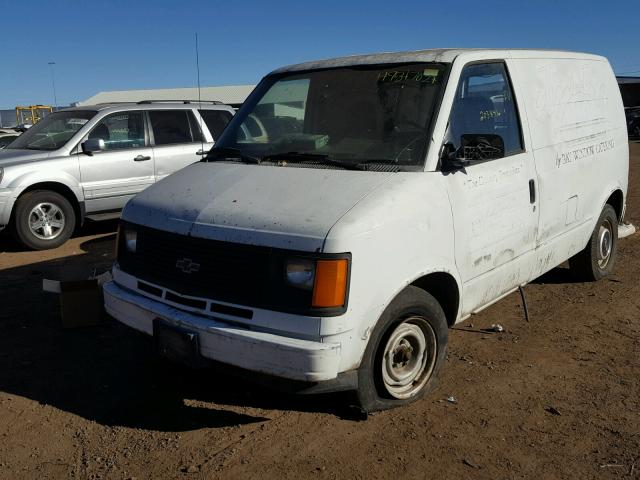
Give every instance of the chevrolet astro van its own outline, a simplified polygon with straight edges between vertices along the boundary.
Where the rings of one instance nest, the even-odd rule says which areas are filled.
[[[624,112],[616,80],[605,57],[560,51],[445,49],[346,57],[287,66],[269,74],[260,82],[205,158],[155,184],[132,199],[123,210],[112,282],[104,286],[106,310],[120,322],[154,337],[161,354],[194,362],[205,358],[244,369],[276,383],[286,379],[300,391],[355,390],[364,411],[382,410],[414,401],[432,389],[446,356],[447,329],[567,260],[577,277],[592,281],[608,275],[614,267],[619,227],[624,217],[628,177],[628,147]]]

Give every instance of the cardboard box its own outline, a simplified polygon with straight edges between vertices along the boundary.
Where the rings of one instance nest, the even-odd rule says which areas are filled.
[[[104,303],[102,289],[95,278],[90,280],[70,281],[61,282],[60,287],[60,300],[62,324],[63,328],[75,328],[85,326],[93,326],[98,324],[102,321],[104,309],[103,306]]]
[[[63,280],[59,281],[55,280],[43,279],[43,290],[54,293],[59,293],[60,297],[61,319],[63,328],[74,328],[97,325],[103,321],[104,315],[104,302],[102,289],[102,285],[111,278],[110,272],[106,272],[96,277],[83,280]]]

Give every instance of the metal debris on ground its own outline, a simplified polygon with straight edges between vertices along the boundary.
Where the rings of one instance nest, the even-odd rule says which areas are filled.
[[[446,399],[446,401],[453,404],[457,404],[458,403],[457,399],[453,396],[447,396]]]
[[[628,223],[618,224],[618,238],[620,239],[625,238],[632,235],[636,232],[636,227],[632,224]]]
[[[548,406],[545,410],[550,413],[557,416],[560,416],[561,414],[559,410],[552,406]]]
[[[468,466],[476,469],[480,469],[481,467],[470,460],[466,458],[464,460],[463,458],[463,463]]]
[[[489,327],[482,330],[488,332],[493,332],[500,333],[505,331],[504,327],[500,324],[493,324]]]

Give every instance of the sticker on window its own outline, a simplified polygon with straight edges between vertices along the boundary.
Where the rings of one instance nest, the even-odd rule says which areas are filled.
[[[71,118],[67,120],[68,125],[69,124],[76,125],[83,125],[87,123],[88,121],[87,119],[79,118]]]
[[[434,84],[438,83],[440,70],[432,68],[433,69],[425,69],[421,71],[405,70],[393,70],[383,71],[378,74],[378,83],[396,83],[405,84],[409,83],[428,84]]]

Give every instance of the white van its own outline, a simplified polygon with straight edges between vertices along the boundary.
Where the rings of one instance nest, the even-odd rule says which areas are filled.
[[[160,353],[194,362],[203,357],[289,381],[305,392],[356,389],[364,411],[385,409],[412,401],[429,392],[444,361],[448,329],[568,259],[572,270],[584,280],[597,280],[613,271],[618,227],[624,216],[628,177],[628,147],[624,112],[616,80],[605,57],[560,51],[507,50],[426,50],[349,57],[288,66],[266,76],[251,94],[206,158],[150,187],[127,204],[122,215],[114,280],[104,287],[107,311],[119,321],[156,338]]]

